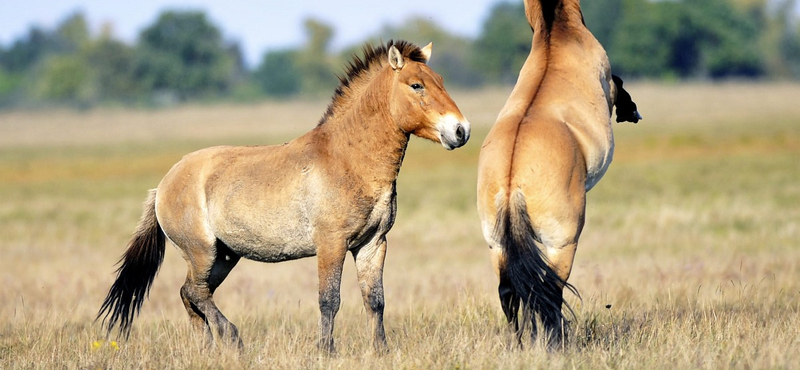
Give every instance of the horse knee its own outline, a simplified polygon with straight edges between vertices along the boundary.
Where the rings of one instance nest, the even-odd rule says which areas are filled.
[[[366,303],[371,312],[378,313],[383,313],[385,306],[385,302],[383,294],[384,293],[373,290],[367,295],[367,299]]]
[[[186,283],[180,289],[180,295],[182,299],[185,303],[191,302],[190,294],[189,292],[189,288]]]
[[[320,311],[324,314],[335,314],[338,310],[340,306],[340,295],[336,293],[330,292],[322,292],[319,297],[319,303]]]
[[[196,294],[193,294],[192,290],[188,283],[182,286],[180,290],[180,296],[186,308],[190,315],[194,314],[196,315],[203,316],[202,312],[200,312],[198,306],[197,307],[198,299],[196,298]]]

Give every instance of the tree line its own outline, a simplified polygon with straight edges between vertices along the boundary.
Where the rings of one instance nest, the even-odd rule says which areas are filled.
[[[167,105],[190,100],[288,98],[299,96],[323,96],[331,94],[345,63],[358,53],[362,43],[335,52],[331,47],[335,28],[317,19],[307,19],[303,25],[307,37],[302,45],[284,50],[268,50],[255,68],[246,68],[239,43],[225,40],[222,30],[199,11],[165,11],[129,45],[115,38],[109,25],[95,35],[90,34],[85,16],[81,13],[70,14],[52,30],[32,26],[26,34],[8,45],[0,45],[0,107],[16,106],[69,105],[85,107],[101,104]],[[800,25],[794,12],[796,0],[591,0],[582,4],[586,24],[607,50],[615,73],[630,78],[665,79],[712,79],[737,78],[800,79]],[[433,42],[436,50],[430,66],[444,76],[448,85],[463,88],[513,83],[530,49],[531,31],[525,18],[522,1],[496,3],[482,25],[480,34],[474,39],[452,34],[426,18],[412,18],[398,26],[388,25],[363,41],[373,43],[393,39],[404,39],[419,43]]]

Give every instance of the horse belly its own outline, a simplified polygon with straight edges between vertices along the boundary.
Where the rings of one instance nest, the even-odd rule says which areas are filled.
[[[264,262],[278,262],[308,257],[316,255],[316,248],[311,237],[312,228],[309,221],[296,215],[276,214],[270,214],[245,219],[239,218],[230,218],[217,224],[215,235],[233,251],[244,258]]]
[[[287,232],[283,235],[277,235],[273,234],[268,236],[243,233],[234,233],[219,239],[224,243],[232,250],[242,257],[252,260],[263,262],[279,262],[308,257],[316,255],[316,248],[310,239],[296,233]]]

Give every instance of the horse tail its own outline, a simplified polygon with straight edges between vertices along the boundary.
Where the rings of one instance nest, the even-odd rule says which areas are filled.
[[[523,318],[522,328],[529,323],[534,324],[535,314],[539,317],[551,336],[560,338],[566,328],[562,307],[563,305],[574,318],[574,313],[563,297],[563,287],[578,295],[577,290],[558,275],[552,267],[548,258],[536,244],[542,242],[533,227],[527,211],[527,204],[522,193],[516,192],[498,206],[494,231],[496,239],[502,245],[505,263],[500,268],[501,280],[504,276],[509,281],[517,296],[521,299]]]
[[[96,320],[102,318],[103,325],[106,325],[108,335],[118,324],[120,334],[129,335],[132,321],[139,312],[145,297],[149,295],[149,290],[163,260],[165,251],[165,235],[158,222],[155,210],[156,190],[152,188],[144,205],[144,211],[136,230],[124,254],[118,263],[117,276],[97,315]]]

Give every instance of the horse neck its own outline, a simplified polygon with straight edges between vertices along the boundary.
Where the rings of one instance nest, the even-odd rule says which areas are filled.
[[[387,97],[391,84],[385,71],[378,71],[369,74],[354,85],[349,86],[342,96],[337,97],[335,104],[325,122],[317,127],[318,133],[325,137],[326,152],[339,162],[347,166],[349,170],[380,187],[387,186],[394,183],[403,160],[409,139],[409,135],[401,130],[399,125],[392,117]]]
[[[548,65],[553,62],[553,50],[560,44],[552,41],[563,36],[570,35],[574,36],[575,32],[581,32],[585,29],[579,0],[525,0],[525,12],[533,33],[531,51],[520,72],[518,80],[507,104],[508,108],[515,106],[522,102],[530,102],[536,94],[548,70]]]
[[[534,33],[534,41],[537,39],[549,39],[554,29],[567,29],[577,27],[585,28],[579,2],[579,0],[525,0],[525,11],[530,25]]]

